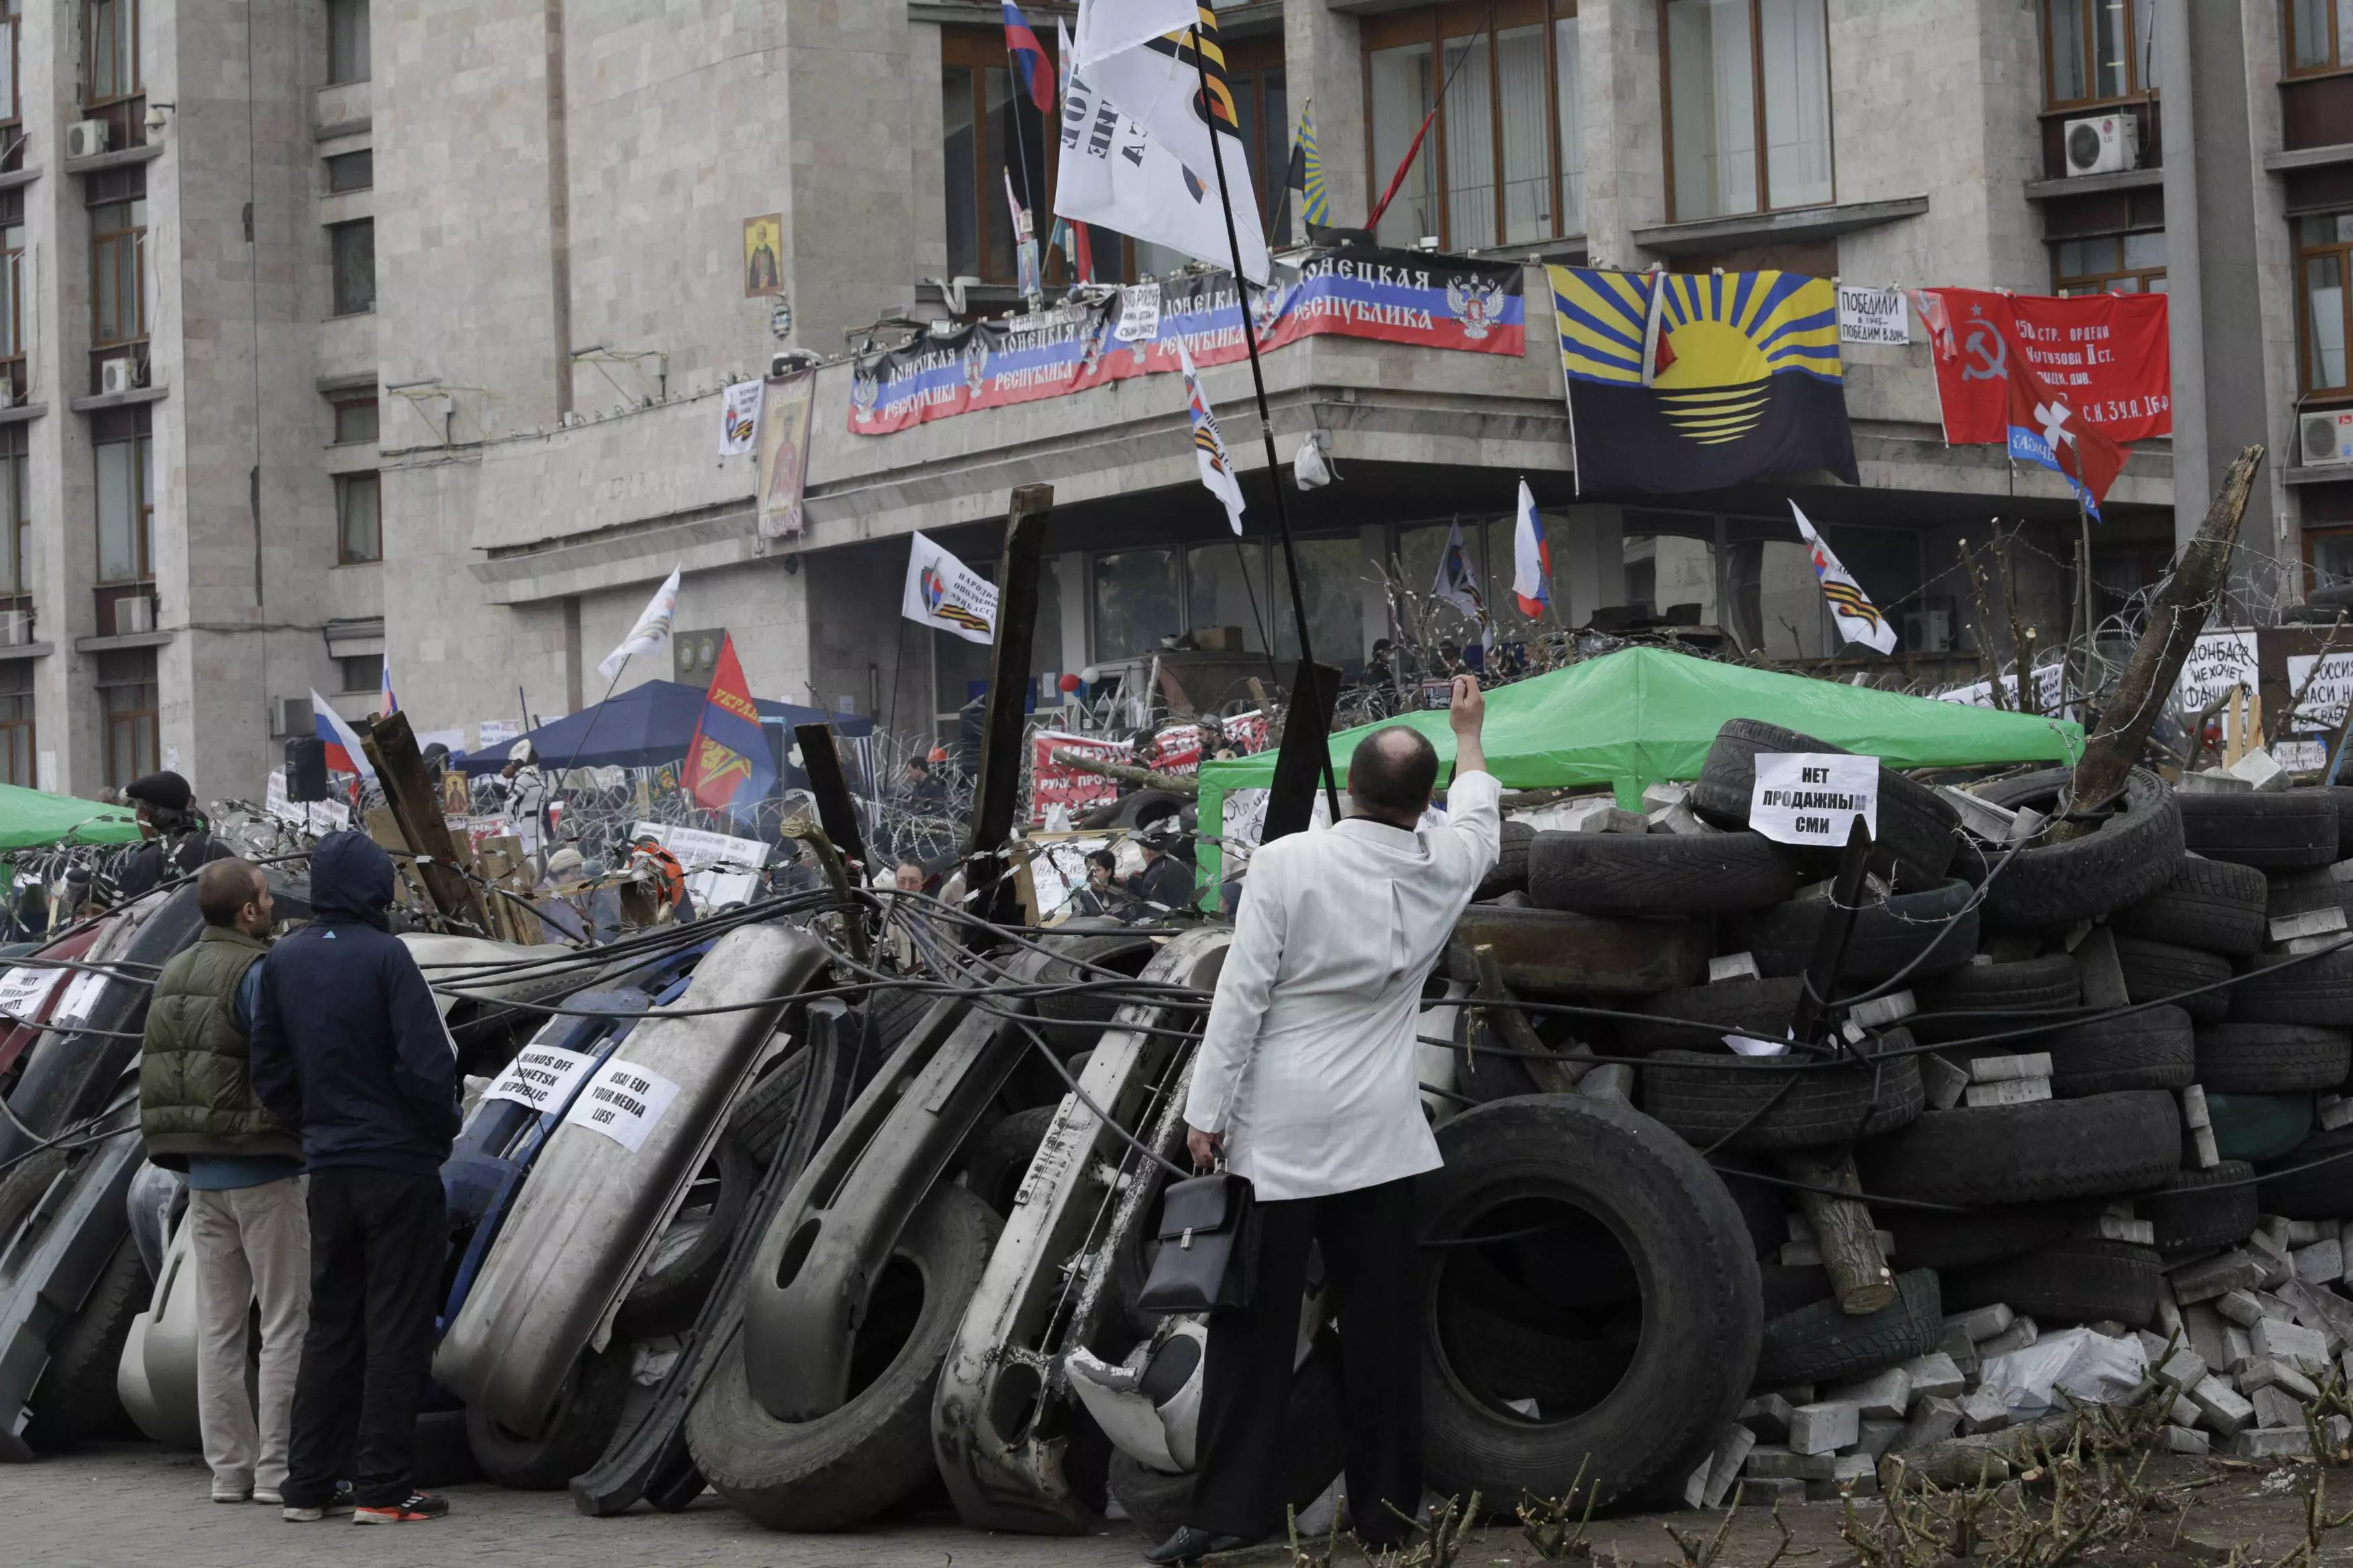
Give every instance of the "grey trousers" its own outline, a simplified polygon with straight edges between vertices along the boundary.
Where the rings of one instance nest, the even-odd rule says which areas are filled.
[[[247,1188],[190,1193],[188,1213],[199,1317],[197,1375],[200,1430],[215,1493],[281,1489],[287,1473],[291,1413],[311,1295],[309,1228],[303,1177],[290,1177]],[[248,1394],[248,1311],[258,1300],[259,1309],[259,1411]]]

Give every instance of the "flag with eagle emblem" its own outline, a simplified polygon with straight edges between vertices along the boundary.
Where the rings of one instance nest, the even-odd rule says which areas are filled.
[[[698,805],[707,810],[724,811],[740,820],[754,812],[775,785],[778,776],[762,725],[730,637],[723,636],[705,703],[689,748],[681,785]]]
[[[1816,531],[1807,517],[1793,500],[1790,503],[1796,524],[1807,546],[1836,626],[1846,641],[1866,645],[1883,656],[1894,653],[1898,634]]]
[[[1859,483],[1844,399],[1834,285],[1826,279],[1775,271],[1704,275],[1639,273],[1554,266],[1547,268],[1567,394],[1578,493],[1695,491],[1724,488],[1771,475],[1827,471],[1851,484]]]

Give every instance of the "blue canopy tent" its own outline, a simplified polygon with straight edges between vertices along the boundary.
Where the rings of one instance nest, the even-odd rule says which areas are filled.
[[[659,767],[684,760],[706,700],[705,688],[658,679],[631,688],[602,702],[525,733],[543,767]],[[764,728],[775,745],[781,788],[806,787],[806,775],[789,763],[793,725],[829,722],[845,740],[860,740],[872,733],[871,721],[797,705],[754,700]],[[453,764],[470,776],[496,773],[505,764],[512,743],[457,758]]]

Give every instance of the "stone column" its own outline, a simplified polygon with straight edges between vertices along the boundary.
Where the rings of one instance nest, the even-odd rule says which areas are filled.
[[[1333,223],[1340,226],[1362,226],[1374,194],[1367,170],[1362,50],[1358,18],[1328,9],[1328,0],[1284,0],[1284,46],[1287,93],[1294,123],[1302,102],[1311,100]]]

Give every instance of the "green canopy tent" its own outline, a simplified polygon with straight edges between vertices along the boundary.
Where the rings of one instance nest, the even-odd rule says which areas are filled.
[[[6,784],[0,784],[0,852],[65,844],[113,844],[136,842],[140,836],[133,810]]]
[[[1489,696],[1483,740],[1489,769],[1507,789],[1609,784],[1621,805],[1634,809],[1651,783],[1695,778],[1718,729],[1733,718],[1762,719],[1900,768],[2073,760],[2083,748],[2081,725],[1707,660],[1654,647],[1629,648],[1493,690]],[[1208,841],[1223,834],[1225,797],[1235,790],[1267,787],[1274,777],[1275,753],[1207,763],[1200,771],[1199,833]],[[1452,762],[1455,743],[1444,711],[1425,711],[1386,721],[1409,725],[1430,737],[1444,765]],[[1343,770],[1368,726],[1335,734],[1329,744],[1335,770]],[[1202,869],[1213,884],[1219,873],[1213,842],[1203,843]]]

